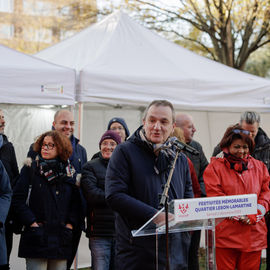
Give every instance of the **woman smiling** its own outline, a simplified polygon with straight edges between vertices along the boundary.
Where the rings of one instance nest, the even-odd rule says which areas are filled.
[[[247,194],[257,194],[257,214],[227,218],[216,226],[216,256],[217,268],[220,270],[250,270],[259,269],[261,252],[267,245],[267,230],[265,222],[264,215],[269,209],[270,194],[269,189],[269,182],[270,178],[266,167],[262,162],[255,159],[250,155],[254,148],[254,142],[248,131],[243,129],[238,124],[227,129],[220,143],[222,151],[217,157],[212,158],[210,163],[204,173],[204,178],[207,196],[223,196]]]
[[[19,248],[19,257],[26,258],[26,270],[40,269],[45,270],[66,270],[66,262],[70,255],[73,229],[78,226],[79,216],[78,217],[80,202],[78,189],[75,185],[75,171],[69,163],[68,159],[72,153],[72,147],[68,138],[56,131],[50,131],[41,135],[34,144],[34,149],[38,154],[36,160],[31,163],[23,167],[19,178],[14,190],[13,203],[15,211],[24,225],[24,230],[21,236]]]

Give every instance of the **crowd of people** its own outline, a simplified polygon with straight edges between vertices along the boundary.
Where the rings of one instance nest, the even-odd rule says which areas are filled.
[[[72,112],[65,110],[56,111],[52,124],[52,129],[40,135],[30,147],[24,165],[19,173],[14,147],[4,133],[5,124],[4,113],[0,109],[0,270],[10,269],[9,261],[12,248],[13,233],[20,233],[18,256],[25,259],[27,270],[63,270],[70,269],[76,255],[82,232],[89,238],[89,247],[91,256],[92,270],[126,270],[157,269],[167,269],[166,250],[166,239],[165,235],[138,237],[133,237],[131,232],[138,229],[152,218],[155,227],[165,223],[165,213],[160,211],[160,198],[174,162],[174,168],[168,192],[168,200],[191,198],[248,194],[257,194],[257,213],[252,215],[227,217],[216,225],[216,262],[218,270],[249,270],[260,269],[262,249],[267,249],[267,269],[270,270],[270,219],[268,215],[270,199],[269,183],[270,159],[270,140],[260,125],[260,114],[248,110],[242,114],[239,122],[228,127],[219,143],[215,148],[209,165],[203,150],[201,144],[193,139],[196,130],[192,117],[183,113],[175,114],[173,105],[165,100],[153,100],[145,110],[141,126],[131,135],[127,124],[123,118],[115,117],[111,119],[99,142],[99,151],[88,161],[86,151],[74,134],[75,121]],[[199,270],[199,251],[201,232],[197,230],[192,232],[180,232],[169,235],[170,261],[170,270]],[[180,141],[197,150],[199,154],[195,155],[184,149],[179,154],[173,141],[175,137]],[[158,236],[158,249],[156,242]]]

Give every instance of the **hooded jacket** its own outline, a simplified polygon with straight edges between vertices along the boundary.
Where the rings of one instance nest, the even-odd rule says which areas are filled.
[[[142,140],[139,134],[141,127],[127,141],[117,146],[113,153],[108,166],[105,183],[105,193],[107,201],[110,207],[117,212],[116,217],[116,269],[121,270],[137,270],[146,269],[148,270],[155,269],[155,237],[150,236],[133,238],[130,231],[138,229],[150,219],[158,211],[159,203],[159,196],[162,192],[168,176],[172,159],[166,156],[161,150],[157,157],[147,142]],[[172,177],[169,192],[169,200],[193,197],[192,187],[187,160],[184,154],[180,154],[176,163],[175,170]],[[179,269],[187,269],[186,261],[189,245],[189,235],[185,233],[171,235],[171,241],[177,251],[176,261],[172,263],[177,265]],[[160,266],[164,267],[165,263],[165,257],[164,244],[161,245],[159,260]],[[162,235],[160,239],[163,243],[164,239]]]
[[[270,197],[269,184],[270,177],[266,167],[262,162],[257,160],[250,156],[248,163],[248,169],[243,171],[241,174],[230,168],[229,162],[223,158],[212,158],[210,163],[204,173],[205,186],[208,197],[221,196],[248,194],[257,194],[257,202],[265,207],[268,212],[269,208]],[[237,221],[226,218],[216,226],[216,246],[223,248],[235,248],[245,252],[258,251],[267,247],[267,230],[264,218],[254,225],[247,225],[240,221]]]

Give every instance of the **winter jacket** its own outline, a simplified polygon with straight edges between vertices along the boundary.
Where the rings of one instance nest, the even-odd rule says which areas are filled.
[[[86,149],[82,146],[79,144],[79,140],[74,136],[73,135],[69,138],[72,144],[73,151],[72,155],[70,159],[70,162],[75,169],[77,174],[81,174],[83,165],[87,162],[87,156]],[[83,196],[83,195],[80,189],[81,201],[80,213],[81,215],[81,224],[80,229],[83,230],[85,229],[85,221],[84,221],[86,213],[86,203]],[[38,153],[33,150],[33,144],[32,144],[29,149],[27,156],[28,157],[32,158],[34,161]]]
[[[188,143],[191,147],[195,148],[199,153],[199,155],[194,155],[186,151],[183,152],[186,154],[186,155],[192,162],[194,166],[199,182],[201,190],[201,196],[204,197],[206,196],[205,188],[204,183],[203,175],[204,171],[208,164],[208,162],[203,151],[202,147],[198,141],[193,140],[189,143]]]
[[[11,184],[12,188],[14,186],[16,179],[17,176],[18,178],[19,172],[16,157],[14,148],[11,142],[8,141],[7,137],[3,134],[2,133],[3,139],[3,144],[1,148],[0,149],[0,159],[2,162],[8,174]]]
[[[80,197],[78,187],[74,184],[74,180],[66,175],[58,176],[54,182],[49,182],[44,176],[40,174],[40,169],[38,165],[38,161],[34,161],[31,167],[25,165],[22,169],[17,183],[15,187],[12,204],[16,213],[25,227],[24,231],[22,232],[19,247],[19,257],[31,258],[65,259],[70,258],[72,241],[72,231],[79,226]],[[32,185],[29,203],[29,207],[26,203],[30,181]],[[40,227],[29,227],[33,222],[41,223]],[[64,226],[68,223],[73,224],[73,230],[69,229]]]
[[[155,156],[154,152],[145,141],[141,140],[139,133],[140,127],[131,138],[117,146],[113,153],[108,166],[105,183],[105,192],[107,201],[110,207],[117,212],[116,217],[116,269],[121,270],[138,270],[145,269],[150,270],[155,269],[155,236],[139,237],[132,238],[131,230],[137,230],[151,218],[156,213],[159,206],[159,196],[162,192],[168,176],[172,159],[168,158],[163,152],[159,152],[158,156]],[[168,195],[170,200],[184,198],[191,198],[193,195],[188,163],[185,155],[180,154],[178,158],[172,178]],[[175,247],[171,250],[177,251],[176,261],[171,264],[177,264],[179,269],[186,269],[186,260],[190,241],[188,233],[180,233],[170,235],[171,244]],[[165,262],[164,235],[160,235],[160,247],[159,266],[164,267]]]
[[[253,157],[263,162],[266,166],[270,174],[270,139],[266,134],[260,127],[255,138],[255,148],[252,154]]]
[[[257,194],[258,203],[264,206],[267,212],[269,208],[270,197],[269,184],[270,177],[266,167],[262,162],[250,157],[248,163],[248,169],[243,171],[241,174],[230,168],[229,162],[223,158],[217,158],[213,157],[209,165],[204,172],[204,178],[207,196],[211,197],[216,196],[223,196],[247,194]],[[216,246],[224,248],[235,248],[245,252],[258,251],[267,247],[267,230],[264,218],[255,225],[248,225],[241,222],[229,219],[225,219],[216,226]]]
[[[115,234],[115,225],[114,227],[115,217],[114,212],[110,209],[105,199],[105,177],[108,164],[109,160],[102,157],[101,153],[99,153],[99,157],[86,163],[84,166],[82,171],[81,186],[84,196],[87,202],[87,236],[90,237],[113,237]]]
[[[7,264],[7,256],[6,245],[4,229],[4,225],[9,209],[11,200],[12,192],[8,175],[1,161],[0,162],[0,265]]]
[[[1,148],[0,149],[0,159],[2,162],[4,166],[9,177],[10,183],[12,188],[13,188],[19,175],[19,172],[16,157],[14,148],[12,143],[8,141],[7,137],[3,134],[2,133],[3,139],[3,144]],[[9,213],[6,219],[6,229],[8,225],[11,229],[13,225],[14,214],[12,209],[10,209]]]
[[[270,139],[261,127],[260,129],[259,127],[258,132],[255,138],[255,148],[252,154],[253,157],[258,160],[262,161],[266,166],[270,174]],[[218,155],[221,151],[219,144],[214,148],[214,150],[212,156],[214,156]]]

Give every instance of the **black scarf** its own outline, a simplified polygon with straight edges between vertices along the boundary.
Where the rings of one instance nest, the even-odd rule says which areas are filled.
[[[169,137],[163,144],[155,144],[147,140],[144,129],[142,127],[139,131],[139,136],[142,141],[145,142],[149,149],[151,149],[156,156],[156,164],[154,167],[156,173],[159,174],[161,173],[169,170],[176,155],[176,149],[174,145],[173,147],[173,142],[172,138]]]
[[[53,184],[60,181],[61,182],[65,175],[66,176],[72,176],[74,168],[68,163],[64,163],[64,162],[57,158],[48,160],[44,159],[40,156],[38,156],[38,165],[40,173],[43,176],[47,179],[48,183]]]

